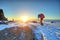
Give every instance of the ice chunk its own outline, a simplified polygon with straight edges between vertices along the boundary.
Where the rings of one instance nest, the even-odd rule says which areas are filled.
[[[60,40],[60,32],[56,32],[57,39],[58,37]]]

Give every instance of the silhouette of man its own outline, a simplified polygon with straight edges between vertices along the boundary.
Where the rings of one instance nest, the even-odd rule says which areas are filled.
[[[42,13],[38,15],[38,19],[39,19],[41,25],[43,25],[43,20],[45,17],[43,13]]]

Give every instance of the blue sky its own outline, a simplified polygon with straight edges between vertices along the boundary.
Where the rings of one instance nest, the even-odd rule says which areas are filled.
[[[29,1],[25,0],[27,1],[22,0],[24,1],[19,0],[21,1],[17,0],[16,1],[12,0],[14,1],[10,0],[12,1],[7,0],[3,1],[5,0],[0,0],[0,8],[4,10],[5,16],[8,18],[16,18],[14,17],[18,18],[23,15],[28,15],[30,17],[36,17],[37,19],[37,15],[40,13],[42,13],[46,16],[45,19],[60,19],[60,1],[58,0],[36,0],[34,1],[35,0],[31,1],[33,0]]]

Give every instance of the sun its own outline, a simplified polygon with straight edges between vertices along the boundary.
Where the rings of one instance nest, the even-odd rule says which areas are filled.
[[[22,16],[21,19],[23,22],[27,22],[28,21],[28,17],[26,16]]]

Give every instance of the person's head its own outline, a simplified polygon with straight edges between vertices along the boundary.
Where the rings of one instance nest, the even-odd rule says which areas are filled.
[[[45,18],[44,14],[43,13],[39,13],[41,14],[38,14],[38,18]]]

